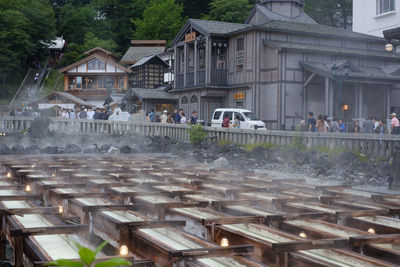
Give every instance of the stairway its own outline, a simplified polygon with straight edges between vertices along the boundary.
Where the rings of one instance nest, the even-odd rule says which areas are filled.
[[[36,100],[36,96],[49,71],[49,68],[38,69],[30,68],[27,73],[20,87],[12,100],[9,105],[9,109],[21,108],[27,105],[26,104],[34,102]],[[38,72],[39,78],[37,82],[35,82],[35,76]]]

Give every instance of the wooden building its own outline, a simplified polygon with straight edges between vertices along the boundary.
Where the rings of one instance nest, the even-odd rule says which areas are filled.
[[[133,71],[118,63],[118,57],[108,51],[98,47],[97,47],[84,53],[87,57],[62,69],[60,72],[64,74],[64,90],[69,93],[82,99],[101,107],[107,97],[111,93],[121,93],[128,88],[128,76]]]
[[[160,87],[164,84],[164,74],[168,71],[169,65],[165,62],[157,55],[152,55],[143,58],[133,65],[131,66],[132,74],[130,77],[131,86],[134,88],[141,88],[152,89]]]
[[[166,40],[132,40],[131,45],[124,55],[121,60],[121,63],[127,65],[132,65],[134,64],[143,58],[152,55],[157,55],[162,53],[165,52],[166,46]]]
[[[306,118],[308,112],[339,117],[347,122],[372,115],[378,118],[386,118],[392,110],[400,106],[400,92],[397,85],[400,81],[400,54],[385,51],[386,39],[318,24],[303,11],[304,2],[300,0],[259,0],[247,19],[243,24],[190,19],[175,38],[172,44],[175,54],[175,83],[172,91],[180,98],[179,105],[188,114],[195,110],[199,113],[201,119],[210,122],[213,111],[217,108],[224,107],[244,108],[252,111],[272,129],[289,129]]]

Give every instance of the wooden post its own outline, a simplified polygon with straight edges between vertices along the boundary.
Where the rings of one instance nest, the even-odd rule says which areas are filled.
[[[23,236],[16,236],[18,237],[14,237],[14,242],[15,260],[15,267],[23,267]]]
[[[64,78],[64,91],[70,90],[69,89],[69,76],[65,75]]]
[[[5,216],[2,215],[0,218],[0,258],[1,260],[5,260],[6,258],[6,244],[5,227]]]

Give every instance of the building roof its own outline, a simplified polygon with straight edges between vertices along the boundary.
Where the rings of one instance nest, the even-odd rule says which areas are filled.
[[[263,45],[268,46],[280,51],[302,51],[316,53],[324,53],[345,55],[352,56],[360,56],[377,58],[400,59],[400,54],[383,51],[364,50],[360,49],[350,48],[335,47],[331,46],[310,44],[277,41],[263,40]]]
[[[232,23],[228,22],[215,21],[207,20],[193,19],[189,19],[189,21],[195,28],[201,32],[206,34],[221,35],[229,34],[229,33],[245,29],[251,27],[251,25],[247,24]]]
[[[119,59],[119,57],[115,55],[111,52],[107,50],[100,47],[96,47],[92,49],[84,52],[84,55],[90,55],[98,51],[100,51],[107,55],[111,56],[116,59]]]
[[[167,42],[165,41],[167,40],[131,40],[131,46],[142,46],[140,47],[147,46],[153,46],[153,47],[157,46],[166,47]]]
[[[40,103],[43,100],[49,98],[53,96],[58,96],[68,100],[76,104],[83,106],[91,106],[93,105],[71,94],[64,92],[58,92],[56,91],[36,101],[36,103]]]
[[[386,67],[361,67],[357,66],[356,69],[349,69],[348,76],[348,80],[372,80],[385,82],[392,83],[398,83],[400,80],[400,75],[393,75],[400,70],[400,65],[396,65],[394,69],[392,65],[390,68],[390,73]],[[302,67],[307,70],[318,74],[325,77],[329,77],[333,78],[332,67],[337,66],[340,68],[344,63],[342,60],[337,62],[320,63],[316,62],[301,62]]]
[[[305,12],[302,10],[300,11],[300,15],[296,17],[291,18],[291,17],[284,16],[273,12],[264,6],[257,4],[252,10],[250,14],[246,20],[245,23],[249,23],[254,14],[258,11],[263,15],[265,16],[265,17],[268,21],[275,20],[287,21],[303,23],[315,24],[319,24]]]
[[[121,60],[121,63],[129,65],[129,64],[133,64],[145,57],[151,55],[163,53],[165,51],[165,47],[155,46],[147,46],[143,47],[130,47],[124,55]]]
[[[148,56],[143,58],[137,62],[133,65],[130,67],[132,68],[141,66],[149,62],[154,59],[159,61],[167,67],[169,67],[169,65],[165,62],[157,55],[150,55],[152,56]]]
[[[174,100],[178,100],[174,94],[166,92],[167,91],[162,90],[162,88],[153,89],[133,88],[131,90],[131,95],[133,95],[143,100],[148,99],[155,99]]]
[[[344,38],[349,38],[362,40],[369,41],[379,41],[386,42],[383,38],[378,37],[355,32],[339,28],[318,24],[303,23],[290,21],[277,20],[273,20],[263,24],[256,27],[266,30],[274,30],[282,32],[294,32],[305,33],[322,36]]]
[[[129,73],[133,72],[129,69],[121,65],[114,61],[103,57],[97,54],[92,54],[87,57],[72,64],[63,68],[64,69],[59,70],[60,73],[64,73],[71,69],[80,65],[95,58],[96,58],[103,61],[108,63],[109,64],[116,66],[121,69],[128,73]],[[96,74],[92,72],[91,74]]]

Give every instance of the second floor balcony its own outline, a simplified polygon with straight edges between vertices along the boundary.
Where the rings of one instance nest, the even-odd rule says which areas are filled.
[[[225,86],[227,85],[227,81],[228,73],[227,69],[212,69],[210,74],[209,81],[210,82],[207,82],[206,75],[206,70],[204,69],[196,71],[196,76],[198,77],[195,77],[195,72],[187,72],[186,75],[186,84],[185,81],[184,75],[183,73],[179,74],[176,75],[176,85],[175,83],[176,88],[192,87],[197,86],[207,85],[220,86]]]

